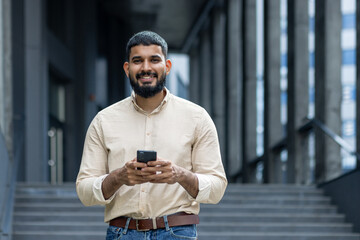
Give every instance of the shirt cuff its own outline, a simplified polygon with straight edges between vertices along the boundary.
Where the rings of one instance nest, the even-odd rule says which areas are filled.
[[[102,176],[101,176],[96,179],[93,184],[93,193],[96,200],[101,203],[105,205],[106,204],[110,203],[114,198],[117,192],[116,192],[108,199],[106,201],[103,195],[102,188],[102,183],[104,180],[109,174],[107,174]]]
[[[209,199],[210,194],[211,190],[211,183],[209,178],[205,175],[200,174],[196,174],[196,175],[198,179],[198,183],[199,191],[197,197],[192,199],[193,200],[200,203],[206,203]]]

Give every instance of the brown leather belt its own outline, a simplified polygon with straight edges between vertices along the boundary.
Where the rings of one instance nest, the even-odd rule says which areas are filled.
[[[150,219],[131,219],[129,223],[128,229],[141,231],[145,231],[164,228],[167,226],[165,226],[164,217],[156,217],[158,218]],[[168,215],[167,218],[169,226],[170,227],[187,225],[198,224],[199,222],[199,216],[197,215],[192,214],[188,214],[184,212],[180,212],[172,215]],[[117,217],[119,218],[112,219],[109,224],[109,225],[118,227],[123,228],[127,225],[126,224],[128,218],[126,217]]]

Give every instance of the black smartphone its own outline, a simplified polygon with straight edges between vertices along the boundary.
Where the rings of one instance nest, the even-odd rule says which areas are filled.
[[[137,161],[140,162],[147,163],[149,161],[155,161],[157,157],[157,153],[156,151],[142,150],[138,150],[137,153]]]

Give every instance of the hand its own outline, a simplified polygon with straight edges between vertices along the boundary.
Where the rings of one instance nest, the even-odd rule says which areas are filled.
[[[145,168],[147,165],[144,163],[137,162],[136,158],[124,164],[124,166],[113,171],[105,178],[102,184],[102,190],[104,198],[106,199],[110,198],[122,185],[134,186],[132,185],[141,184],[146,182],[149,180],[145,180],[143,176],[149,175],[147,174],[136,168]]]
[[[121,182],[126,185],[131,186],[144,183],[148,181],[143,177],[152,174],[140,170],[147,167],[146,163],[137,162],[136,158],[132,160],[126,163],[122,168],[115,170],[116,178],[118,182]]]
[[[170,161],[157,158],[157,160],[148,162],[147,165],[148,166],[140,171],[144,173],[143,178],[152,183],[165,183],[170,184],[179,183],[194,199],[198,194],[199,190],[198,179],[195,173],[192,172],[174,164]]]
[[[159,158],[158,157],[156,161],[150,161],[147,163],[147,167],[143,168],[141,170],[143,178],[152,183],[162,183],[173,184],[180,181],[179,180],[182,172],[182,168],[174,164],[170,161]]]

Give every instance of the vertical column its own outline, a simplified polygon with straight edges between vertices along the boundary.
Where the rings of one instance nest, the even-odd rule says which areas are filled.
[[[108,70],[109,68],[108,89],[109,103],[114,103],[128,96],[128,89],[125,87],[128,81],[127,77],[124,74],[123,67],[122,67],[125,60],[124,55],[125,57],[125,48],[127,41],[130,37],[126,32],[132,32],[121,25],[116,17],[108,17],[108,20],[103,23],[108,25],[108,33],[109,37],[107,40],[108,45],[106,50],[108,57]]]
[[[341,7],[341,2],[337,0],[317,0],[315,7],[315,117],[336,133],[341,135],[341,43],[341,28],[342,24]],[[315,135],[315,156],[316,162],[315,175],[316,181],[323,181],[331,179],[337,176],[341,173],[341,161],[340,148],[330,139],[321,132],[316,130]]]
[[[82,10],[82,16],[80,28],[81,28],[80,36],[82,37],[82,51],[83,55],[82,61],[84,65],[82,69],[84,75],[85,85],[85,123],[86,127],[88,126],[97,112],[96,102],[90,97],[96,93],[95,86],[96,88],[95,75],[95,69],[97,49],[97,44],[96,40],[97,36],[96,23],[96,0],[87,0],[82,2],[82,7],[85,6],[87,7]]]
[[[243,141],[243,182],[255,181],[255,171],[251,171],[247,167],[247,163],[256,158],[257,134],[256,130],[257,126],[257,110],[256,102],[257,104],[256,91],[257,87],[256,66],[256,4],[256,0],[244,0],[243,17],[244,21],[243,24],[244,28],[243,35],[244,40],[243,49],[243,71],[244,79],[243,94],[244,98],[243,105],[243,132],[245,141]]]
[[[190,85],[189,92],[190,100],[194,102],[195,103],[200,104],[200,56],[198,40],[197,39],[190,51]]]
[[[207,110],[210,115],[212,115],[212,95],[212,87],[211,64],[211,60],[212,56],[211,53],[211,49],[210,34],[208,28],[209,23],[207,23],[202,32],[200,38],[200,62],[201,72],[200,79],[201,77],[200,100],[201,106],[202,106]]]
[[[95,92],[96,81],[95,80],[95,69],[97,44],[96,42],[97,38],[96,15],[96,1],[94,0],[87,1],[83,0],[75,1],[75,12],[80,13],[75,15],[75,30],[76,34],[75,47],[76,77],[75,86],[78,96],[76,96],[78,105],[80,106],[79,121],[78,129],[81,133],[79,138],[84,138],[87,129],[91,121],[97,112],[97,108],[96,103],[92,97]],[[85,9],[84,6],[88,6]]]
[[[0,130],[4,135],[10,160],[12,159],[13,145],[13,107],[12,84],[12,79],[11,38],[11,0],[0,0],[0,34],[1,38],[0,43]]]
[[[280,0],[271,0],[273,1],[264,0],[264,102],[264,160],[265,158],[264,167],[264,181],[268,183],[271,182],[279,182],[281,177],[280,172],[280,159],[279,154],[274,154],[270,149],[281,140],[283,136],[281,121],[280,70],[281,63],[280,46],[280,38],[281,34],[280,23]]]
[[[242,70],[242,48],[241,50],[242,42],[242,34],[241,30],[242,22],[242,1],[238,0],[228,0],[227,38],[227,64],[226,68],[227,72],[227,97],[228,95],[227,109],[227,172],[230,176],[238,172],[241,168],[242,164],[241,160],[242,154],[242,147],[243,135],[241,125],[242,127]]]
[[[25,181],[32,182],[39,182],[47,180],[47,162],[48,158],[47,149],[48,149],[47,142],[48,115],[47,106],[48,102],[47,99],[48,93],[47,70],[46,43],[45,33],[46,29],[45,24],[45,2],[40,0],[28,0],[24,2],[25,12],[25,79],[26,125],[25,123],[26,131],[25,143],[26,145],[25,154],[26,160],[25,175]]]
[[[356,128],[354,129],[358,129],[356,132],[356,150],[359,154],[360,150],[360,131],[358,131],[360,128],[360,111],[358,106],[360,106],[360,24],[356,24],[356,110]],[[356,0],[356,23],[360,23],[360,0]],[[357,162],[357,168],[360,168],[360,163],[358,159]]]
[[[308,143],[307,138],[303,138],[297,133],[297,129],[303,124],[303,119],[308,116],[309,94],[308,71],[309,63],[308,40],[309,23],[308,8],[308,1],[298,0],[288,0],[288,72],[288,100],[287,111],[288,115],[287,132],[287,147],[288,151],[287,170],[287,183],[305,183],[310,179],[309,172]]]
[[[213,88],[213,119],[217,128],[218,134],[221,150],[223,161],[225,158],[225,153],[224,149],[226,132],[225,134],[225,113],[226,115],[225,108],[226,106],[225,101],[226,97],[225,88],[226,87],[225,72],[225,32],[226,25],[225,24],[225,15],[221,6],[214,9],[213,20],[213,43],[214,41],[212,52],[213,52],[212,63]]]
[[[13,130],[14,128],[13,135],[14,150],[14,158],[18,164],[17,175],[19,181],[25,181],[25,156],[24,152],[25,124],[25,70],[24,37],[24,27],[25,23],[24,18],[24,0],[11,0],[11,20],[12,28],[11,26],[12,62],[12,68],[13,112]]]

